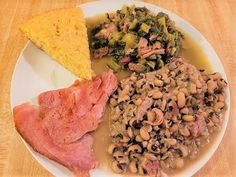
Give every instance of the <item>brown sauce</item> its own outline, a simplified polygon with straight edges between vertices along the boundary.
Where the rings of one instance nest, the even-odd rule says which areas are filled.
[[[107,150],[109,145],[111,141],[110,135],[109,134],[110,130],[109,125],[109,111],[110,113],[108,106],[107,107],[105,110],[105,112],[103,118],[103,122],[101,123],[96,131],[92,133],[92,135],[94,138],[94,142],[93,147],[96,158],[98,160],[100,169],[103,169],[107,171],[111,169],[110,168],[111,157],[108,153]]]
[[[183,31],[184,37],[182,48],[182,50],[181,50],[179,55],[184,57],[187,61],[199,69],[204,69],[209,73],[213,72],[212,71],[212,68],[210,64],[206,54],[204,52],[199,44],[195,41],[194,40],[190,35],[184,32]]]
[[[112,57],[105,57],[101,59],[92,59],[92,68],[95,73],[96,74],[100,74],[104,72],[105,71],[109,70],[109,68],[107,66],[108,61],[112,59]],[[120,80],[127,77],[131,74],[131,72],[123,70],[120,71],[116,73],[115,74],[119,80]]]
[[[98,129],[94,132],[92,134],[94,138],[94,149],[97,159],[100,164],[100,168],[109,171],[111,171],[110,167],[111,157],[107,152],[108,146],[111,141],[109,123],[109,108],[107,108],[103,117],[103,122],[99,125]],[[195,66],[199,69],[205,69],[208,73],[212,72],[212,69],[206,54],[205,54],[200,45],[195,42],[190,36],[190,35],[183,32],[185,37],[183,43],[183,48],[180,52],[179,56],[182,56],[187,59],[187,61]],[[109,69],[106,64],[112,57],[106,57],[102,59],[95,59],[91,58],[92,64],[92,68],[95,74],[99,74]],[[168,170],[168,174],[171,174],[171,176],[178,176],[178,172],[184,170],[188,168],[195,162],[202,157],[207,150],[211,147],[211,143],[208,144],[200,149],[198,159],[194,160],[190,160],[186,163],[184,168],[180,170]],[[93,27],[105,21],[105,13],[104,15],[100,15],[86,19],[86,23],[88,31],[89,40],[91,39],[89,35]],[[116,74],[119,80],[126,77],[130,75],[130,72],[126,71],[123,71]],[[217,134],[216,133],[211,135],[211,142],[214,141]],[[136,175],[131,175],[127,174],[124,176],[138,176]]]

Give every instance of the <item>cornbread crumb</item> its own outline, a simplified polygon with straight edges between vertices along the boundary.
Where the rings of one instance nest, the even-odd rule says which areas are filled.
[[[73,73],[79,77],[85,79],[92,79],[92,73],[91,64],[89,56],[89,49],[87,31],[83,14],[82,10],[79,8],[68,8],[66,9],[57,9],[49,11],[34,17],[23,24],[20,28],[23,33],[37,46],[45,51],[51,57]]]

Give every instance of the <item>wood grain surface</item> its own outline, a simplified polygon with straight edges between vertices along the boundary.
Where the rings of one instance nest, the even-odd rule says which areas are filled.
[[[19,25],[25,20],[34,15],[50,9],[62,7],[72,7],[88,1],[64,0],[0,0],[0,177],[18,177],[22,176],[45,177],[53,176],[41,166],[37,162],[30,154],[22,142],[14,128],[13,119],[10,108],[10,87],[11,79],[15,64],[20,53],[27,41],[23,36],[18,29]],[[235,119],[236,115],[236,30],[236,0],[146,0],[146,2],[152,3],[169,10],[175,13],[185,19],[198,29],[207,39],[216,51],[220,58],[227,72],[231,94],[231,111],[230,118],[226,133],[220,146],[214,155],[209,161],[195,176],[198,177],[209,177],[213,176],[232,177],[236,176],[236,141],[235,137],[236,133],[236,123]]]

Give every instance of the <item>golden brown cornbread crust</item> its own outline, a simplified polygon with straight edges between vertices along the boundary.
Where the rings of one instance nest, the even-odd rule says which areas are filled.
[[[87,31],[84,16],[82,10],[79,8],[63,8],[49,11],[38,15],[27,21],[27,22],[20,26],[21,31],[36,45],[43,50],[50,56],[55,60],[61,64],[66,68],[79,77],[85,79],[91,79],[92,75],[91,64],[89,56],[89,49]]]

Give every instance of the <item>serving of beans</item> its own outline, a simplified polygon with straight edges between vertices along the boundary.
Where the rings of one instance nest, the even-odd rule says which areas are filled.
[[[127,171],[135,174],[155,176],[161,175],[162,171],[166,171],[170,168],[179,169],[183,167],[188,159],[193,159],[197,158],[199,150],[201,147],[210,142],[211,134],[219,129],[223,118],[223,114],[226,109],[224,90],[227,84],[221,77],[219,73],[208,74],[203,70],[197,70],[193,65],[189,64],[182,58],[173,58],[162,69],[148,73],[134,73],[129,77],[121,81],[117,90],[110,98],[111,115],[110,115],[112,143],[108,149],[108,153],[112,155],[112,168],[115,173],[123,173]]]

